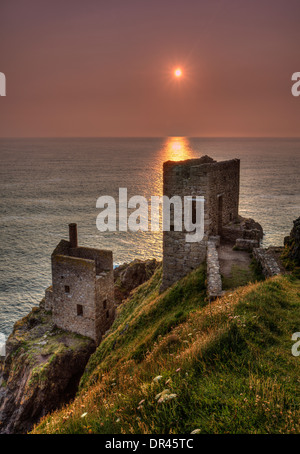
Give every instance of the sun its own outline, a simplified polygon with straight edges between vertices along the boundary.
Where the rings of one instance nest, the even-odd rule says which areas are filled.
[[[182,76],[182,72],[181,68],[176,68],[174,71],[174,75],[176,78],[180,78]]]

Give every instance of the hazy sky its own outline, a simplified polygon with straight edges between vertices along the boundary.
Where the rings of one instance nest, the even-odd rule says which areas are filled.
[[[0,137],[123,136],[163,136],[172,135],[207,136],[300,136],[300,98],[291,96],[292,74],[300,71],[300,0],[54,0],[0,0],[0,72],[5,73],[7,80],[7,97],[0,97]],[[172,72],[177,65],[182,68],[183,77],[176,81]]]

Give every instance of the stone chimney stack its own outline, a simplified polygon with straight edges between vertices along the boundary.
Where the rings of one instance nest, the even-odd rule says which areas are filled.
[[[78,247],[77,230],[77,225],[76,223],[73,223],[69,224],[69,238],[70,246],[71,248],[75,248]]]

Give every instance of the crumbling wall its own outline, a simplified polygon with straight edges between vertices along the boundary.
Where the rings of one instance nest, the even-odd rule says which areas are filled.
[[[98,337],[96,342],[99,342],[101,338],[110,327],[115,319],[115,313],[114,290],[114,277],[113,270],[108,272],[104,272],[96,276],[96,290],[95,313],[95,329]]]
[[[108,250],[101,250],[93,248],[83,247],[78,247],[74,248],[70,248],[69,255],[73,257],[81,258],[95,261],[96,267],[96,274],[99,274],[104,271],[112,271],[113,267],[112,251]]]
[[[227,161],[212,163],[207,170],[208,172],[207,204],[209,223],[209,235],[222,235],[222,227],[238,218],[239,196],[239,187],[240,181],[239,177],[240,171],[240,161],[237,159]]]
[[[261,248],[254,248],[253,251],[253,256],[261,266],[263,274],[266,277],[271,277],[280,274],[281,272],[280,268],[273,255],[269,254],[267,249]]]
[[[101,340],[102,335],[107,331],[113,322],[115,317],[114,292],[113,261],[112,251],[77,246],[77,224],[69,224],[69,241],[61,240],[51,255],[52,267],[52,286],[45,291],[45,309],[52,312],[53,321],[60,328],[89,337],[97,343]]]
[[[222,295],[222,280],[221,278],[219,262],[217,248],[217,242],[210,240],[207,243],[207,291],[210,302],[211,301],[218,297]]]
[[[163,165],[163,194],[169,197],[178,196],[182,197],[182,207],[185,196],[204,196],[204,236],[202,241],[195,243],[186,242],[186,232],[183,227],[182,232],[172,231],[163,232],[163,279],[161,289],[163,291],[205,261],[208,236],[220,234],[224,225],[238,217],[239,191],[239,177],[240,161],[236,159],[222,162],[217,162],[207,156],[201,158],[178,162],[168,161]]]
[[[96,276],[95,267],[95,262],[91,260],[84,260],[79,258],[57,255],[52,258],[52,279],[53,283],[52,287],[53,297],[52,310],[53,320],[56,325],[62,329],[74,332],[91,338],[97,341],[97,336],[95,328],[95,302],[96,298],[95,283]]]

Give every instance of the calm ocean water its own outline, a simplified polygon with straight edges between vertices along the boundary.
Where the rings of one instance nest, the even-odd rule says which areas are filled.
[[[103,194],[117,197],[119,187],[128,187],[128,197],[136,194],[147,196],[162,194],[162,163],[167,160],[177,160],[208,155],[218,160],[241,158],[241,179],[240,214],[254,218],[263,225],[265,233],[264,245],[282,244],[284,236],[291,230],[292,222],[300,213],[300,187],[299,180],[300,158],[300,139],[191,139],[179,138],[157,139],[136,138],[132,139],[38,139],[0,140],[1,173],[0,262],[1,275],[0,288],[0,331],[8,335],[15,321],[27,314],[32,306],[37,305],[43,296],[45,288],[51,284],[50,256],[58,241],[68,236],[68,223],[77,221],[80,245],[113,249],[115,265],[136,258],[161,258],[161,234],[148,232],[130,233],[100,233],[96,228],[96,199]]]

